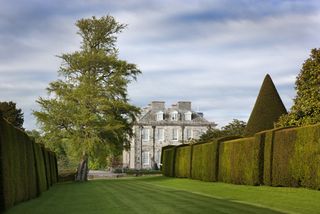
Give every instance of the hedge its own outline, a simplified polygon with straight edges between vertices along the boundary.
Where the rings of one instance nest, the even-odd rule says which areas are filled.
[[[37,182],[37,184],[38,195],[42,192],[46,191],[47,189],[47,185],[46,172],[44,158],[41,147],[41,145],[37,143],[34,143],[34,150],[36,161]]]
[[[272,178],[272,186],[300,186],[315,189],[320,189],[320,125],[314,125],[305,127],[288,129],[275,132],[274,140]]]
[[[190,177],[191,157],[191,153],[192,147],[189,145],[188,144],[184,145],[176,146],[175,151],[174,171],[176,177],[184,178],[188,178]]]
[[[201,143],[193,144],[192,147],[192,153],[191,174],[191,178],[206,181],[218,181],[219,159],[219,146],[221,142],[234,139],[241,138],[238,136],[228,136],[230,137],[225,137],[211,140],[210,142]]]
[[[295,147],[294,151],[294,155],[290,162],[291,171],[293,172],[293,178],[298,181],[301,186],[314,189],[320,189],[320,125],[313,125],[315,126],[310,126],[297,129]]]
[[[247,137],[252,136],[256,133],[269,129],[271,129],[274,127],[274,123],[277,122],[280,116],[287,113],[286,109],[270,76],[271,75],[266,75],[260,90],[253,109],[250,115],[245,131],[245,136]]]
[[[58,179],[57,168],[56,162],[55,153],[51,151],[47,151],[50,152],[47,154],[49,154],[50,170],[51,180],[52,184],[53,184],[57,183]]]
[[[26,133],[21,130],[14,127],[2,118],[0,116],[0,213],[18,203],[27,200],[34,198],[47,188],[46,178],[47,178],[42,150],[41,147],[28,137]],[[52,158],[52,167],[56,166],[56,160],[53,153]]]
[[[175,152],[175,147],[173,146],[162,147],[162,173],[166,176],[173,177],[174,175],[174,170]]]
[[[52,184],[51,170],[50,159],[49,154],[49,150],[47,150],[43,145],[41,148],[43,153],[45,166],[46,175],[47,185],[47,189],[49,189]]]
[[[292,169],[291,171],[290,163],[291,159],[294,154],[294,149],[297,136],[296,129],[287,129],[278,131],[274,132],[273,150],[272,175],[271,186],[297,186],[299,185],[297,180],[293,178]]]
[[[252,138],[245,138],[234,140],[228,141],[221,143],[219,151],[220,156],[219,159],[219,181],[230,183],[239,184],[259,185],[261,182],[261,174],[260,161],[262,161],[261,153],[262,145],[260,138],[250,137]]]
[[[217,139],[208,142],[190,145],[175,146],[169,146],[163,147],[162,154],[162,171],[165,176],[188,177],[201,180],[210,181],[219,181],[238,184],[282,186],[288,186],[295,187],[300,186],[315,189],[320,189],[320,124],[316,125],[297,128],[288,127],[284,128],[269,130],[257,133],[253,137],[231,140],[227,138]]]

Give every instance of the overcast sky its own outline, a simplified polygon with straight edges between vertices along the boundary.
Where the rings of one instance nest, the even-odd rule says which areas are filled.
[[[153,100],[164,100],[168,106],[178,101],[192,100],[194,110],[201,110],[208,120],[218,123],[220,127],[226,124],[235,118],[247,121],[264,77],[269,72],[288,110],[295,95],[294,82],[304,60],[308,58],[311,49],[320,47],[320,3],[316,0],[267,0],[244,0],[212,1],[168,0],[157,1],[143,0],[139,1],[77,0],[46,0],[0,0],[0,101],[14,101],[23,110],[25,117],[24,126],[29,130],[37,127],[31,111],[39,108],[35,102],[40,96],[45,97],[48,83],[57,79],[57,73],[61,60],[55,56],[79,50],[80,40],[74,23],[79,19],[94,16],[113,15],[119,22],[128,24],[128,28],[119,35],[118,44],[121,59],[137,64],[142,72],[137,81],[129,86],[130,101],[137,106],[144,107]]]

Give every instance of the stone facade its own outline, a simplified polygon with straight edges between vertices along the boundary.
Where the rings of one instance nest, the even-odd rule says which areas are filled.
[[[204,118],[202,113],[196,112],[191,109],[191,102],[185,101],[181,101],[169,108],[165,108],[165,102],[161,101],[153,101],[147,108],[142,109],[142,113],[136,124],[133,128],[134,136],[131,141],[131,150],[123,152],[123,166],[125,167],[139,169],[148,169],[155,168],[160,166],[161,148],[167,145],[178,145],[184,143],[191,139],[197,139],[210,127],[215,127],[217,124],[209,122]]]

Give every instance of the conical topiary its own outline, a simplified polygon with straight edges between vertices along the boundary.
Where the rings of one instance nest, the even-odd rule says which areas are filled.
[[[265,130],[274,128],[274,123],[277,122],[280,116],[287,113],[286,109],[279,95],[271,78],[269,74],[267,74],[264,80],[260,90],[255,104],[247,124],[245,131],[245,136],[251,136],[258,132]]]

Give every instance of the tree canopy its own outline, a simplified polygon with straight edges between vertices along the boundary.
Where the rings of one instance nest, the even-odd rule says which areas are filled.
[[[249,118],[245,131],[245,136],[251,136],[258,132],[274,128],[275,123],[277,122],[281,115],[283,115],[287,113],[286,109],[281,99],[271,78],[268,74],[265,77],[257,98],[253,109]]]
[[[21,109],[16,107],[16,103],[15,103],[11,101],[9,102],[0,102],[0,112],[1,112],[3,117],[15,127],[23,129],[24,117],[23,113]]]
[[[246,127],[246,123],[243,121],[236,119],[232,119],[234,120],[221,128],[222,129],[212,128],[208,129],[206,133],[205,133],[200,137],[199,142],[206,142],[210,140],[211,139],[224,137],[231,136],[243,136]]]
[[[128,137],[132,136],[132,126],[135,121],[135,117],[139,113],[139,109],[129,103],[127,92],[127,86],[140,72],[136,65],[127,62],[118,58],[118,51],[116,47],[117,36],[126,26],[119,23],[111,16],[104,16],[99,18],[94,17],[77,21],[76,25],[79,29],[78,33],[82,39],[80,50],[74,52],[61,55],[62,63],[59,72],[60,78],[50,84],[47,90],[49,94],[48,98],[39,98],[37,101],[41,108],[39,111],[33,111],[35,115],[46,140],[53,147],[63,147],[70,159],[79,157],[85,152],[91,159],[91,163],[96,167],[105,167],[107,163],[107,157],[120,154],[123,148],[130,147]]]
[[[312,49],[310,56],[303,64],[299,74],[296,79],[295,86],[297,93],[294,99],[294,103],[290,110],[289,114],[282,116],[276,126],[282,127],[289,126],[299,126],[315,124],[320,122],[320,49]]]

